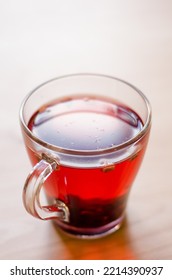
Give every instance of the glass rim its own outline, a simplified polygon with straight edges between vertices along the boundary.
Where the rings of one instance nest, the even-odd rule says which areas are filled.
[[[70,74],[57,77],[48,80],[40,84],[28,93],[21,104],[19,113],[20,123],[24,131],[30,139],[47,149],[48,149],[54,152],[57,152],[65,154],[78,155],[97,155],[111,153],[121,150],[131,145],[136,142],[144,136],[147,132],[150,126],[151,122],[151,118],[152,112],[150,103],[146,96],[136,87],[130,83],[122,79],[112,76],[103,74],[87,73],[78,73],[74,74]],[[137,92],[145,103],[147,110],[147,117],[145,122],[141,130],[135,136],[124,142],[120,144],[110,147],[101,149],[89,150],[81,150],[69,149],[54,145],[49,143],[42,140],[33,133],[32,132],[28,127],[24,119],[24,114],[25,106],[30,97],[39,89],[48,84],[57,80],[57,81],[63,79],[75,77],[82,77],[80,76],[96,77],[109,79],[117,81],[128,86]]]

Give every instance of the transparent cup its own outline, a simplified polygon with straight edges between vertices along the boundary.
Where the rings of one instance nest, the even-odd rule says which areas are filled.
[[[33,167],[25,182],[23,193],[23,202],[26,209],[31,215],[43,220],[53,220],[57,226],[67,233],[75,236],[91,238],[100,237],[115,231],[119,229],[124,217],[129,194],[133,183],[143,159],[148,141],[151,124],[151,110],[149,102],[143,93],[131,84],[117,78],[103,75],[91,74],[74,74],[53,79],[40,85],[27,95],[21,106],[20,113],[20,122],[25,145]],[[48,201],[46,205],[42,204],[41,193],[42,188]]]

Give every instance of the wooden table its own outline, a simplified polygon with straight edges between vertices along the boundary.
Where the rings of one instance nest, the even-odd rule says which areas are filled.
[[[171,177],[172,139],[172,7],[171,0],[149,1],[112,1],[108,0],[100,1],[24,1],[3,1],[0,5],[0,86],[1,107],[0,114],[1,150],[0,173],[0,259],[75,259],[79,260],[90,259],[172,259],[172,181]],[[24,147],[19,125],[18,114],[20,104],[25,95],[36,86],[44,81],[56,76],[78,72],[93,72],[113,75],[129,81],[141,89],[147,96],[152,104],[153,112],[153,125],[148,149],[141,169],[133,187],[127,209],[126,219],[121,229],[117,232],[101,239],[93,240],[80,240],[69,237],[57,230],[51,222],[45,222],[35,219],[26,213],[23,207],[21,196],[24,181],[31,167]]]

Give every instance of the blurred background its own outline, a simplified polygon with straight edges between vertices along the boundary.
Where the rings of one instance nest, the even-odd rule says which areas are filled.
[[[147,0],[143,1],[131,0],[71,0],[33,0],[28,1],[16,0],[0,0],[0,98],[1,102],[0,117],[1,142],[0,149],[1,158],[0,165],[0,259],[165,259],[172,259],[172,206],[171,202],[172,196],[171,161],[172,151],[172,119],[171,115],[172,93],[172,0]],[[58,232],[50,222],[44,223],[33,218],[26,213],[22,204],[21,195],[24,181],[31,167],[24,147],[19,126],[18,113],[21,102],[27,93],[42,82],[57,76],[80,72],[91,72],[112,75],[123,79],[133,84],[145,93],[152,105],[153,113],[153,126],[149,146],[141,169],[133,187],[128,207],[126,223],[120,231],[102,240],[90,241],[74,240]],[[83,249],[77,251],[78,246]]]

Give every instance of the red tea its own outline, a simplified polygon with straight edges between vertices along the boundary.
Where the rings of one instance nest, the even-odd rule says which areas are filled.
[[[132,184],[141,163],[146,145],[142,145],[141,149],[128,155],[127,152],[121,161],[108,164],[104,158],[99,163],[94,166],[89,162],[88,166],[76,166],[60,165],[60,169],[53,172],[46,182],[44,186],[46,194],[49,200],[61,199],[68,207],[70,214],[70,223],[58,222],[68,232],[75,233],[75,229],[82,234],[93,234],[99,232],[100,227],[102,232],[107,230],[107,225],[112,225],[123,216],[125,209],[128,195]],[[126,106],[114,101],[100,97],[88,97],[76,96],[63,99],[58,99],[40,108],[32,117],[29,122],[28,126],[35,136],[47,143],[60,147],[62,149],[67,149],[75,151],[99,151],[119,145],[129,140],[138,134],[143,127],[143,123],[138,114]],[[28,149],[32,163],[35,164],[38,160],[34,152]]]

